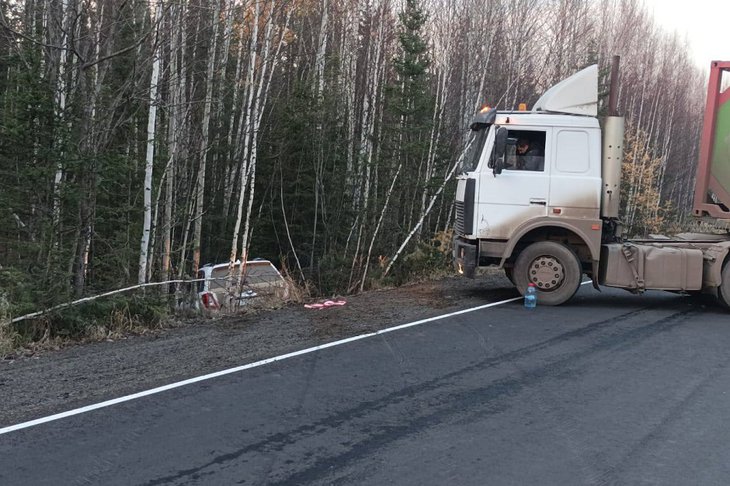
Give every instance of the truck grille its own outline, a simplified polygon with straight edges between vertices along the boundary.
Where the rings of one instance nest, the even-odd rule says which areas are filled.
[[[473,225],[475,205],[475,179],[467,179],[465,182],[464,195],[464,201],[455,200],[455,209],[456,215],[454,228],[457,235],[461,235],[464,236],[473,234]]]
[[[460,201],[455,201],[455,208],[456,216],[455,220],[454,229],[457,235],[464,235],[464,202]]]

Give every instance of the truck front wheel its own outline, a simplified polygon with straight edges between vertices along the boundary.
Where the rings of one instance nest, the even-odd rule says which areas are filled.
[[[720,301],[726,308],[730,308],[730,260],[725,262],[722,272],[721,284],[719,288],[718,295]]]
[[[520,292],[524,294],[529,283],[534,283],[538,291],[538,303],[548,305],[559,305],[569,300],[576,292],[580,284],[582,273],[580,262],[574,252],[568,247],[560,243],[549,241],[544,241],[531,244],[522,251],[515,262],[513,273],[513,281]]]

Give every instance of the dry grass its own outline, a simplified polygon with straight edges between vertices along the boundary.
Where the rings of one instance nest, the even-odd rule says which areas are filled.
[[[132,316],[127,308],[114,310],[106,322],[100,323],[98,322],[85,329],[82,341],[95,341],[116,340],[128,335],[140,335],[162,327],[162,322],[153,327],[145,325],[136,317]]]
[[[5,357],[11,355],[15,349],[16,345],[16,334],[12,332],[11,328],[3,322],[0,326],[0,359]]]
[[[285,282],[286,289],[284,302],[303,303],[309,296],[309,290],[302,286],[297,284],[289,275],[283,277]]]
[[[11,318],[9,312],[9,303],[4,293],[0,291],[0,358],[10,355],[14,350],[16,346],[18,336],[11,325]]]
[[[80,320],[77,314],[65,317],[49,314],[12,325],[7,300],[0,291],[0,358],[22,355],[31,355],[40,351],[57,350],[73,344],[103,341],[110,341],[124,338],[131,335],[141,335],[158,332],[162,328],[168,327],[169,320],[166,315],[153,316],[155,311],[139,313],[139,306],[135,307],[138,311],[131,310],[129,305],[89,313]]]

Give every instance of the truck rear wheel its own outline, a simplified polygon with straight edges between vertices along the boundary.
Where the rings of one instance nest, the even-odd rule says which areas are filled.
[[[576,292],[580,284],[582,273],[580,262],[574,252],[568,247],[560,243],[549,241],[544,241],[531,244],[520,253],[515,263],[513,271],[513,281],[520,292],[524,294],[529,283],[534,283],[538,291],[538,303],[548,305],[559,305],[569,300]]]
[[[722,272],[721,284],[718,290],[718,296],[720,301],[725,307],[730,309],[730,260],[725,262]]]

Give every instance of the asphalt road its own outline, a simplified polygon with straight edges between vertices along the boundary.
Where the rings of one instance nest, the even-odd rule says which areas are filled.
[[[525,310],[518,301],[353,342],[18,431],[0,435],[0,485],[147,484],[370,484],[374,485],[673,484],[730,484],[730,314],[688,298],[656,292],[640,297],[617,291],[597,292],[584,286],[569,306]]]

